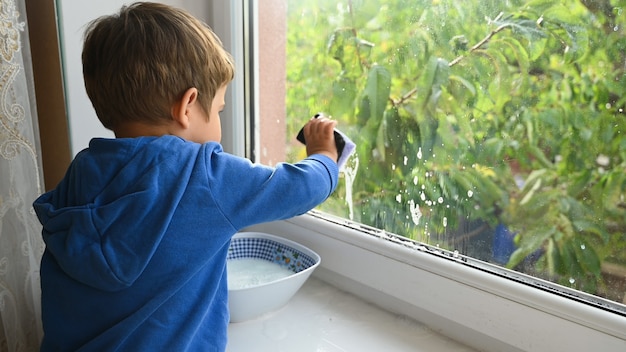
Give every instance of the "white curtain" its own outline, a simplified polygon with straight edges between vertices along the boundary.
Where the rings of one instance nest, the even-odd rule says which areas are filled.
[[[42,192],[42,174],[39,156],[39,135],[37,125],[30,54],[26,21],[25,0],[0,0],[0,351],[37,351],[41,339],[39,265],[44,246],[41,237],[41,227],[33,211],[32,202]]]

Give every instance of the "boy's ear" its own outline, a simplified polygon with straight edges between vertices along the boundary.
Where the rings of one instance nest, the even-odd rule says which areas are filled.
[[[179,125],[185,129],[189,128],[189,117],[190,106],[197,103],[198,97],[198,92],[197,88],[193,87],[186,90],[182,97],[176,102],[172,108],[172,117]]]

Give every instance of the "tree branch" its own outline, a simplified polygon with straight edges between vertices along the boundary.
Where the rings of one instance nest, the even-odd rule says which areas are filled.
[[[479,49],[490,41],[496,34],[509,27],[510,27],[510,24],[503,24],[493,30],[468,50],[468,53],[471,53]],[[414,96],[417,92],[417,88],[412,88],[409,92],[405,93],[402,97],[396,100],[390,99],[394,107],[402,104]],[[462,55],[449,62],[448,66],[452,67],[460,62],[467,57],[464,55]],[[495,21],[499,20],[502,17],[503,13],[499,13],[494,20]]]

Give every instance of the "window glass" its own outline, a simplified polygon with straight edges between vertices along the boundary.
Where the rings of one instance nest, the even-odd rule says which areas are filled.
[[[626,302],[626,30],[625,2],[618,0],[577,1],[427,0],[270,0],[259,3],[260,160],[270,163],[304,157],[304,150],[294,138],[301,127],[314,114],[322,111],[339,121],[339,126],[357,145],[356,153],[349,161],[336,193],[319,210],[464,255],[495,264],[620,303]],[[271,135],[277,131],[285,138]]]

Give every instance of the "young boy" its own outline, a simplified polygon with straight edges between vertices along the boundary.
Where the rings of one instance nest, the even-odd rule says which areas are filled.
[[[220,111],[223,107],[226,86],[233,78],[233,62],[211,30],[184,11],[157,3],[138,3],[122,8],[118,14],[97,19],[87,29],[82,57],[86,90],[101,122],[115,133],[116,139],[95,138],[73,161],[65,177],[56,189],[39,197],[33,204],[42,225],[46,249],[41,262],[42,308],[44,333],[41,351],[225,351],[229,318],[227,300],[226,257],[231,238],[237,231],[253,224],[288,218],[308,211],[326,199],[334,189],[338,180],[337,153],[333,137],[334,122],[324,118],[312,119],[305,127],[307,158],[295,164],[280,164],[274,168],[252,164],[249,160],[224,153],[219,143],[221,138]]]

